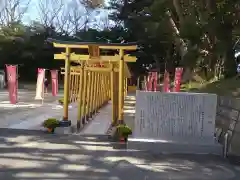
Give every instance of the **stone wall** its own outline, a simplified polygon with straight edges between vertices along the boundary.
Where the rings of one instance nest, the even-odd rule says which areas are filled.
[[[217,136],[220,143],[223,144],[224,142],[224,137],[227,132],[230,136],[229,137],[229,154],[234,155],[240,156],[240,98],[220,97],[218,97],[217,115],[216,118],[216,136]]]

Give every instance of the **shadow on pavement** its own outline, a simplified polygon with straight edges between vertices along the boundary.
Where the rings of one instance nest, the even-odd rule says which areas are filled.
[[[149,180],[162,179],[203,180],[240,179],[240,168],[231,165],[219,157],[207,155],[166,155],[160,154],[154,156],[148,153],[121,149],[113,149],[113,143],[109,141],[107,136],[90,136],[68,135],[54,135],[36,131],[1,129],[0,134],[0,178],[6,180],[36,180],[40,179],[53,180],[94,180],[98,179],[107,180]]]

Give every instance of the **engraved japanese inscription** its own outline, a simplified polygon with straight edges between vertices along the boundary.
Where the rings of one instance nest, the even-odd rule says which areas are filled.
[[[209,138],[213,138],[215,129],[215,121],[217,100],[217,96],[213,94],[175,93],[147,92],[138,92],[136,97],[137,101],[136,110],[135,123],[134,136],[140,138],[162,138],[173,137],[182,138],[187,137],[202,138],[200,137]]]

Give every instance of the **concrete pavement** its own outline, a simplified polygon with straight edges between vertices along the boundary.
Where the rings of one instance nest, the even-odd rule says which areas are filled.
[[[15,125],[19,124],[28,119],[33,119],[40,115],[46,114],[52,107],[57,105],[57,100],[62,96],[61,92],[60,91],[59,96],[53,97],[50,93],[46,94],[43,103],[43,105],[41,100],[35,100],[35,91],[25,90],[19,90],[18,97],[18,104],[14,105],[10,104],[8,96],[8,92],[4,91],[0,91],[0,115],[1,113],[0,120],[0,128],[8,128]],[[59,110],[60,113],[63,110]]]
[[[240,177],[240,167],[235,166],[230,164],[219,157],[208,155],[165,155],[161,154],[153,156],[147,153],[113,148],[113,143],[108,141],[105,136],[90,136],[68,135],[54,135],[48,134],[38,131],[31,131],[17,130],[1,129],[0,134],[0,179],[7,180],[81,180],[159,180],[210,180],[238,180]]]

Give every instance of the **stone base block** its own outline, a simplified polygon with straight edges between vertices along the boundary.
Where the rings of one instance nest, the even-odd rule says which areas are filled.
[[[67,127],[57,127],[55,130],[55,134],[72,134],[77,132],[78,131],[77,124],[72,124],[71,126]]]
[[[60,125],[58,126],[63,127],[67,127],[71,126],[71,121],[69,120],[63,120],[59,122]]]
[[[72,127],[57,127],[55,130],[55,134],[72,134],[73,132],[72,131]]]
[[[178,142],[162,140],[155,140],[141,139],[129,138],[127,148],[130,149],[137,150],[146,151],[152,154],[166,153],[175,154],[211,154],[222,155],[223,153],[223,149],[222,145],[218,144],[217,142],[212,144],[194,143]]]

